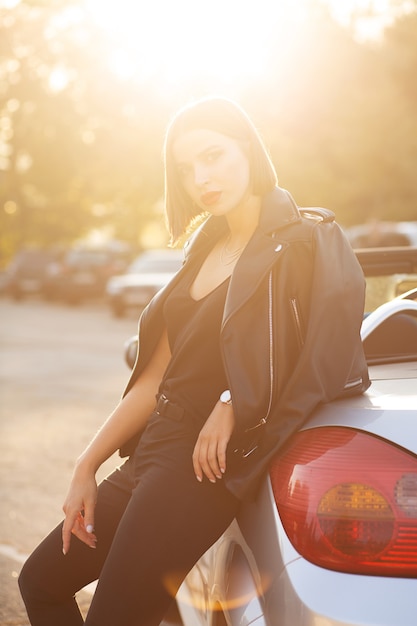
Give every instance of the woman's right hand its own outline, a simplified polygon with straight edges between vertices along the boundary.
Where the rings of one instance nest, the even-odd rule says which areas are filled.
[[[71,534],[73,534],[91,548],[95,548],[97,539],[94,533],[94,512],[97,495],[97,484],[95,478],[94,472],[86,472],[76,468],[63,506],[63,510],[65,514],[65,518],[62,531],[63,547],[63,551],[64,555],[68,553],[70,546],[71,538]]]

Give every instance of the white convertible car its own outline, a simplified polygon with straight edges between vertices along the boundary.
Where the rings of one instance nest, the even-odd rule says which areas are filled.
[[[256,500],[243,505],[237,518],[219,540],[195,565],[178,592],[176,623],[193,626],[417,626],[417,248],[406,247],[356,251],[369,284],[367,314],[363,322],[362,335],[373,384],[364,395],[320,406],[273,463]],[[400,285],[412,286],[416,287],[394,298]]]

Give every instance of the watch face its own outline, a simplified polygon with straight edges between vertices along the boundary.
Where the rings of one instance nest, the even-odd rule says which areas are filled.
[[[231,404],[231,394],[229,390],[226,390],[221,394],[220,398],[221,402],[225,404]]]

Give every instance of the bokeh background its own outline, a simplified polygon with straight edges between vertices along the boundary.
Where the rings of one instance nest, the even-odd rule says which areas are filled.
[[[280,184],[290,190],[300,205],[332,207],[343,227],[372,220],[416,220],[417,212],[417,0],[78,0],[0,0],[0,270],[25,245],[67,245],[85,236],[120,239],[139,249],[167,243],[162,207],[163,171],[161,154],[165,128],[179,106],[210,93],[224,95],[237,100],[251,115],[267,144],[278,171]]]
[[[0,0],[0,419],[0,626],[29,626],[16,583],[21,564],[46,533],[62,518],[61,505],[71,476],[74,461],[113,408],[130,374],[123,360],[123,343],[136,332],[139,310],[132,310],[128,317],[111,316],[101,300],[75,308],[72,276],[83,280],[84,296],[94,283],[102,296],[108,271],[118,270],[100,253],[105,242],[121,244],[111,251],[133,257],[144,249],[164,247],[168,242],[163,213],[163,177],[162,148],[166,126],[181,105],[211,93],[235,98],[249,113],[265,140],[277,169],[281,186],[288,188],[301,206],[323,206],[333,209],[343,227],[382,221],[417,221],[417,0]],[[36,299],[2,298],[9,262],[34,248],[59,254],[49,265],[52,297],[56,286],[63,299]],[[29,254],[29,271],[21,280],[31,290],[43,282],[43,265],[37,266]],[[378,282],[372,308],[386,299],[387,289]],[[101,271],[94,274],[86,260],[97,250]],[[120,461],[112,457],[101,469],[101,478]],[[76,255],[79,241],[96,245]],[[91,596],[84,592],[81,605],[87,608]]]

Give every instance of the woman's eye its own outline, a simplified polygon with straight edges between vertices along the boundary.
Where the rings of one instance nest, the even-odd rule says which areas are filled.
[[[210,163],[216,161],[221,155],[221,151],[219,150],[214,150],[216,151],[209,152],[206,156],[206,160]]]

